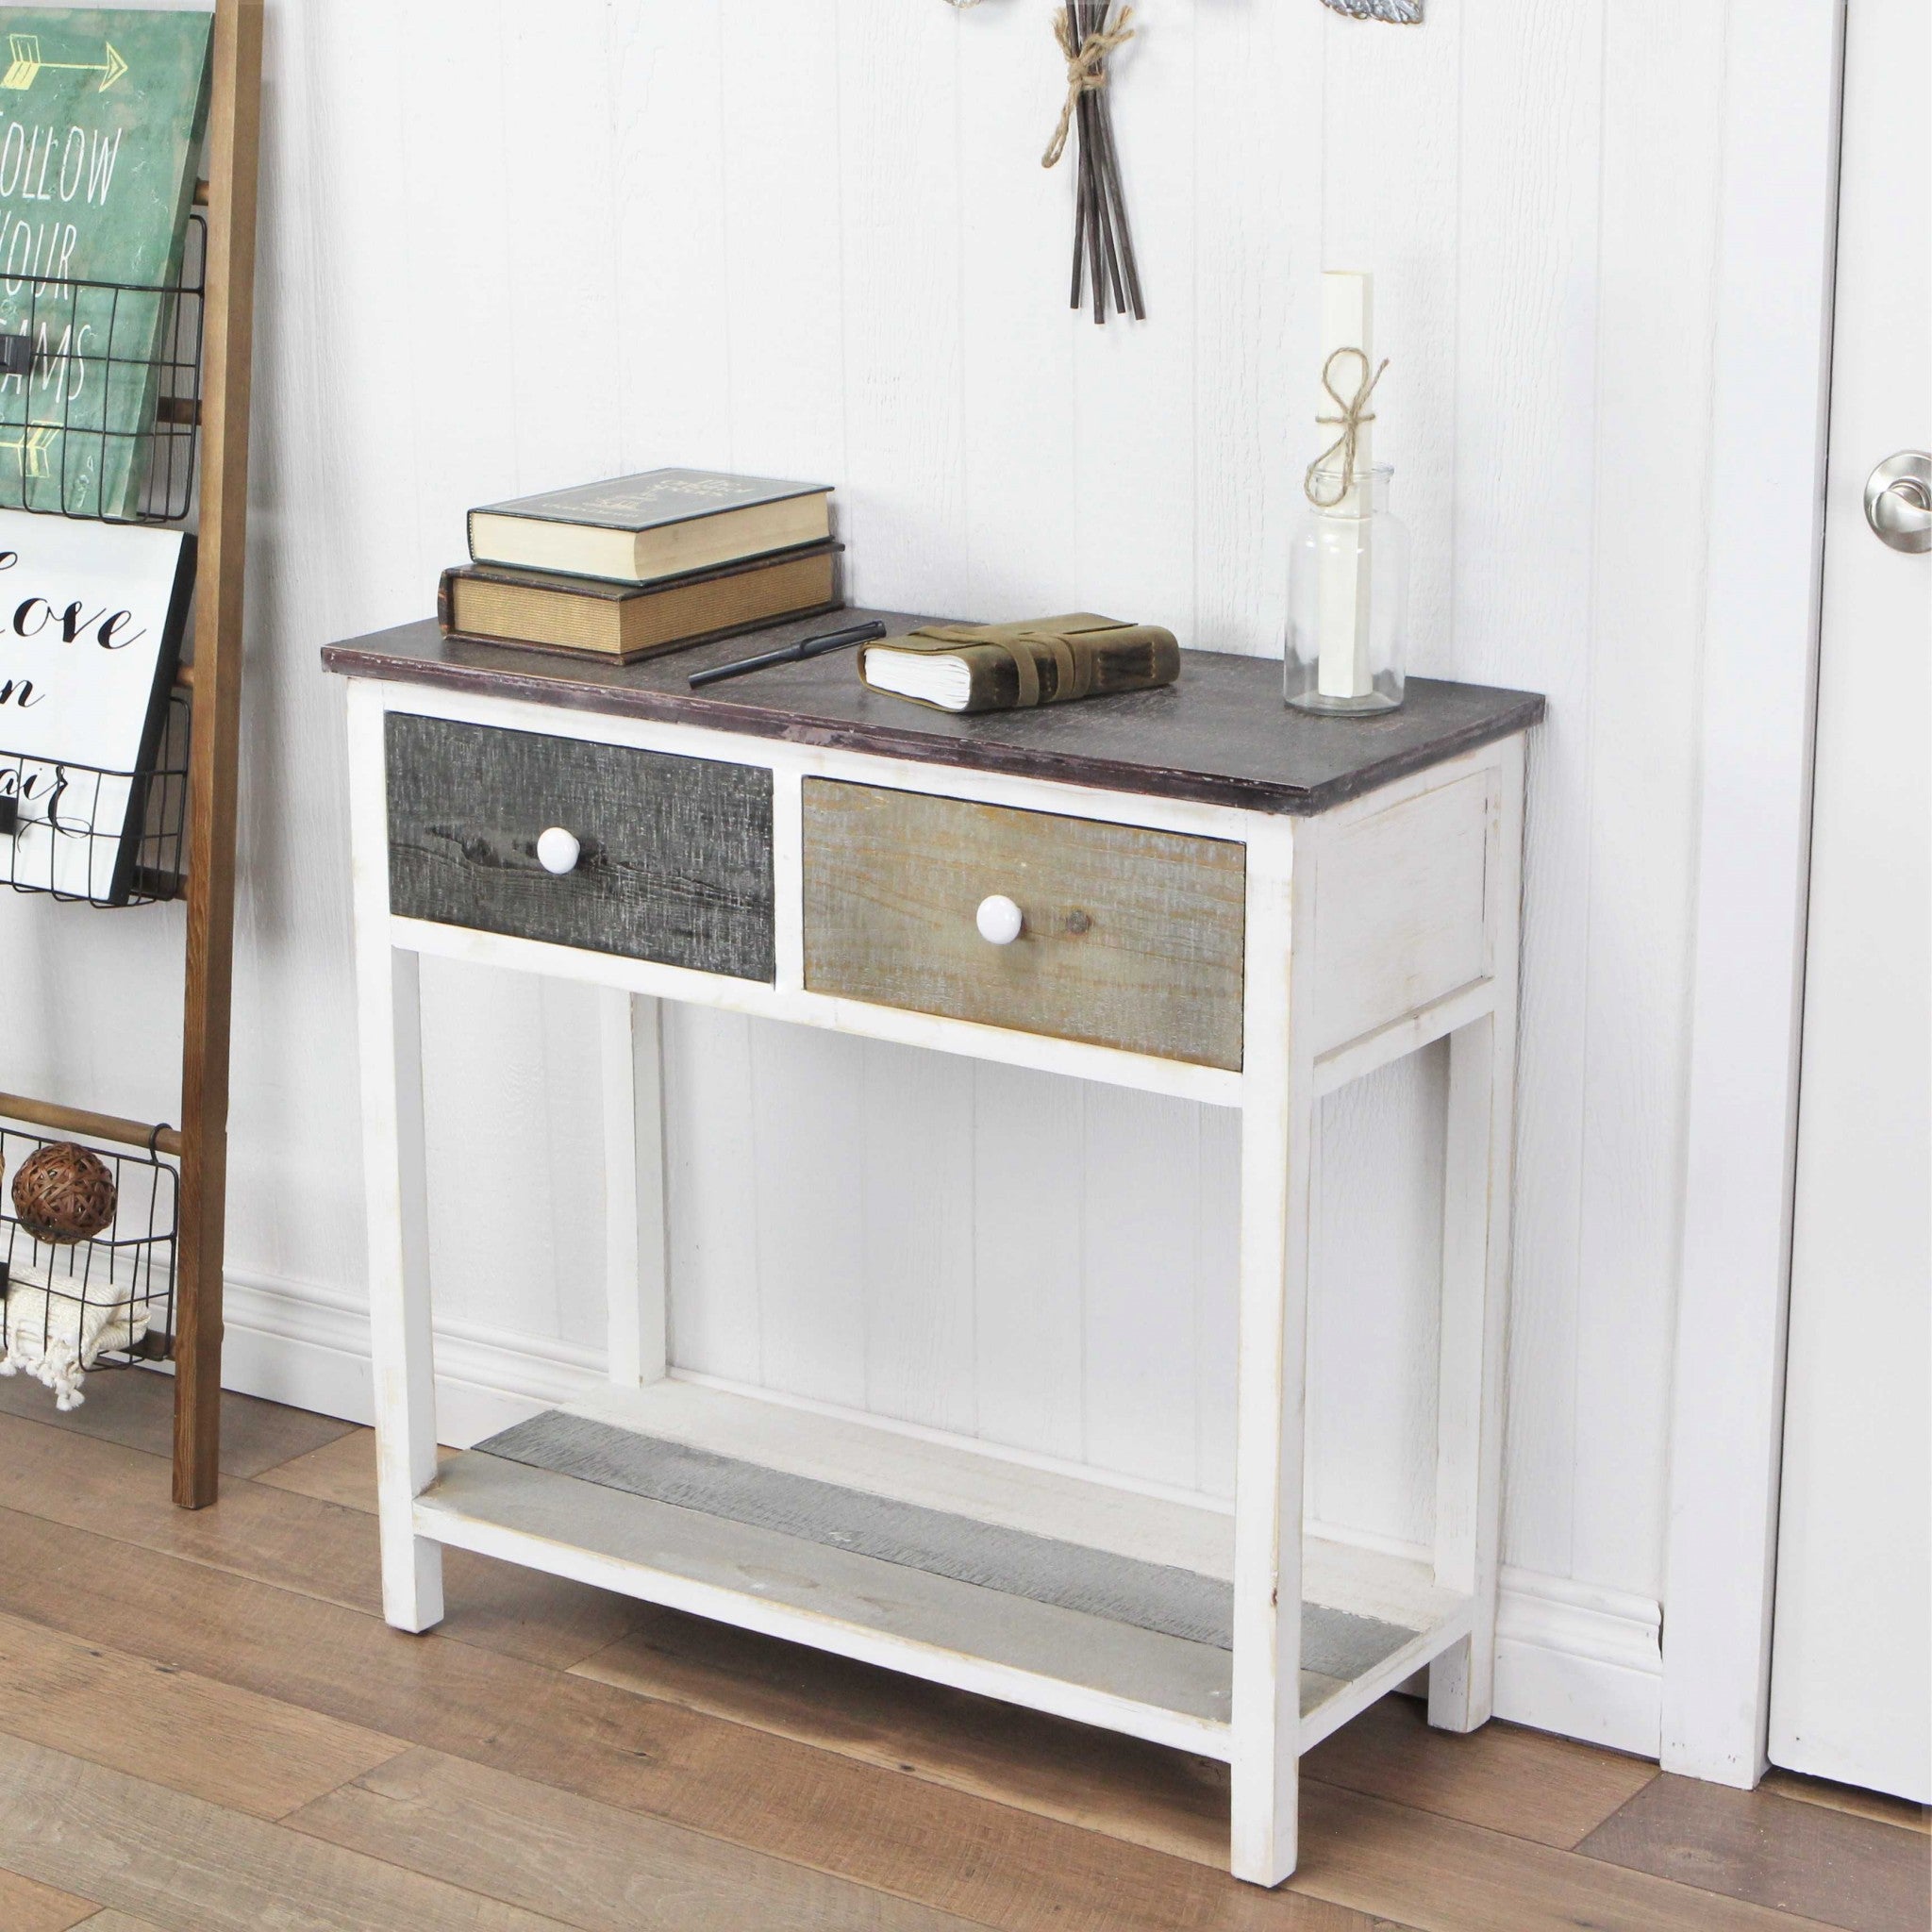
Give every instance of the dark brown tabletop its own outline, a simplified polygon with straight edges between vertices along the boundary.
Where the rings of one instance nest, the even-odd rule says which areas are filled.
[[[1186,650],[1179,683],[1168,688],[1015,712],[954,717],[864,689],[850,649],[689,691],[691,671],[758,654],[791,640],[877,616],[896,634],[933,619],[856,608],[675,651],[625,667],[605,660],[448,640],[427,620],[324,647],[324,665],[342,675],[429,685],[573,709],[654,720],[953,766],[1292,815],[1314,813],[1540,721],[1545,701],[1537,693],[1412,677],[1401,708],[1366,718],[1322,718],[1285,707],[1278,660]]]

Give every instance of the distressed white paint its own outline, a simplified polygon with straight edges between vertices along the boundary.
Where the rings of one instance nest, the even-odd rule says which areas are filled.
[[[1471,1598],[1472,1626],[1469,1640],[1431,1668],[1429,1721],[1465,1733],[1487,1722],[1494,1707],[1495,1637],[1500,1573],[1500,1491],[1505,1414],[1491,1393],[1502,1381],[1506,1354],[1514,1156],[1518,932],[1521,873],[1523,745],[1508,746],[1503,769],[1486,788],[1487,945],[1480,964],[1491,972],[1494,1010],[1468,1020],[1450,1036],[1435,1524],[1435,1575],[1440,1585]],[[1471,788],[1465,783],[1420,801],[1423,808]]]
[[[1226,1757],[1226,1653],[1108,1620],[959,1583],[925,1571],[783,1535],[491,1457],[460,1457],[413,1509],[414,1525],[426,1538],[877,1665],[1201,1755]]]
[[[420,1632],[441,1621],[443,1594],[440,1549],[410,1531],[409,1508],[437,1469],[423,1048],[420,1010],[420,959],[388,944],[388,827],[382,787],[366,781],[352,792],[358,1041],[367,1213],[374,1397],[378,1421],[376,1461],[382,1586],[386,1616],[396,1627]],[[351,702],[364,765],[379,743],[380,713],[374,692],[363,691]]]
[[[1298,1842],[1297,1675],[1287,1664],[1300,1656],[1307,1402],[1307,1311],[1313,1231],[1313,1141],[1319,1108],[1313,1082],[1314,986],[1299,965],[1317,954],[1318,847],[1281,823],[1250,841],[1247,857],[1247,970],[1243,1004],[1243,1082],[1249,1089],[1241,1132],[1235,1529],[1232,1618],[1234,1659],[1231,1776],[1231,1868],[1238,1876],[1273,1887],[1294,1870]]]
[[[1296,1869],[1300,1754],[1375,1699],[1427,1667],[1431,1723],[1466,1732],[1492,1710],[1524,771],[1521,738],[1478,748],[1314,819],[1272,816],[740,737],[736,758],[771,772],[785,919],[803,922],[802,774],[846,785],[874,775],[938,796],[999,794],[1040,814],[1207,826],[1241,847],[1245,887],[1241,1063],[1220,1095],[1241,1122],[1230,1655],[891,1562],[475,1455],[437,1474],[416,958],[425,952],[582,980],[603,990],[609,1391],[595,1412],[757,1458],[761,1445],[872,1493],[917,1496],[943,1487],[976,1520],[1037,1534],[1042,1508],[1064,1527],[1113,1511],[1146,1524],[1135,1545],[1194,1547],[1223,1526],[1196,1491],[1176,1538],[1172,1502],[972,1441],[973,1360],[958,1344],[974,1285],[958,1193],[911,1211],[921,1187],[968,1171],[972,1146],[933,1148],[893,1094],[857,1112],[866,1186],[884,1180],[858,1290],[833,1281],[834,1320],[792,1325],[810,1272],[776,1265],[760,1332],[783,1338],[783,1358],[849,1389],[842,1419],[758,1398],[643,1379],[642,1294],[662,1305],[641,1224],[661,1223],[640,1163],[634,991],[919,1048],[913,1079],[958,1086],[973,1059],[1161,1093],[1160,1062],[1060,1040],[814,995],[804,988],[693,972],[391,915],[385,892],[389,712],[459,713],[490,729],[575,730],[576,713],[360,680],[347,704],[357,886],[355,918],[369,1158],[398,1169],[369,1176],[376,1417],[388,1621],[418,1631],[440,1611],[442,1541],[1230,1761],[1230,1870],[1271,1888]],[[1341,1064],[1357,1040],[1407,1036],[1419,1048],[1474,978],[1487,999],[1455,1010],[1444,1169],[1435,1546],[1424,1610],[1398,1650],[1344,1679],[1314,1678],[1303,1667],[1308,1303],[1314,1243],[1318,1042]],[[583,721],[587,736],[700,757],[728,749],[713,731],[607,718]],[[1140,1409],[1142,1441],[1191,1435],[1191,1403],[1158,1388]],[[879,1425],[908,1401],[878,1363],[913,1364],[912,1395],[950,1434]],[[788,1189],[818,1180],[815,1150],[780,1146],[758,1172]],[[1361,1549],[1355,1567],[1386,1576],[1395,1554]],[[658,1092],[655,1041],[643,1086]]]
[[[608,1285],[606,1369],[612,1384],[627,1389],[654,1382],[664,1374],[668,1357],[666,1237],[663,1165],[663,1116],[660,1004],[656,1000],[608,987],[598,993],[604,1138],[602,1168],[606,1230],[603,1276]],[[633,1292],[621,1292],[618,1284],[636,1284]]]
[[[1325,891],[1316,948],[1315,1055],[1329,1055],[1437,1003],[1490,974],[1492,964],[1491,928],[1497,908],[1486,890],[1486,880],[1495,879],[1493,775],[1480,773],[1439,785],[1423,796],[1393,805],[1378,797],[1373,809],[1338,830],[1324,857]],[[1391,902],[1400,908],[1400,924],[1392,932],[1388,915]]]
[[[835,478],[857,592],[990,617],[1085,603],[1173,624],[1191,642],[1277,652],[1324,260],[1374,267],[1393,505],[1416,530],[1411,669],[1545,689],[1554,710],[1532,756],[1506,1556],[1524,1572],[1658,1598],[1694,846],[1704,489],[1724,8],[1436,1],[1422,30],[1365,28],[1306,0],[1159,0],[1122,64],[1117,112],[1152,318],[1098,330],[1064,311],[1069,187],[1037,163],[1058,101],[1039,12],[1017,0],[956,12],[933,0],[559,0],[537,17],[497,0],[271,0],[229,1249],[262,1326],[243,1343],[265,1375],[304,1333],[331,1337],[364,1287],[339,691],[314,665],[321,641],[424,613],[471,503],[669,458]],[[901,1050],[713,1011],[665,1011],[669,1242],[677,1352],[737,1377],[821,1386],[814,1332],[865,1337],[866,1379],[902,1410],[1224,1494],[1232,1467],[1234,1140],[1226,1111],[986,1064],[934,1071]],[[435,958],[423,967],[437,1308],[497,1362],[527,1334],[530,1388],[603,1346],[597,997],[591,990]],[[1313,1512],[1414,1544],[1426,1541],[1437,1473],[1432,1329],[1446,1049],[1439,1046],[1327,1100],[1317,1175]],[[128,985],[174,983],[179,913],[78,914],[8,897],[0,921],[17,1026],[0,1028],[5,1084],[158,1118],[175,1108],[176,1032],[127,1011]],[[892,1326],[887,1270],[925,1266],[879,1213],[863,1122],[887,1110],[969,1172],[928,1171],[970,1239],[970,1279],[917,1272],[933,1319]],[[777,1192],[758,1183],[764,1154],[808,1143],[830,1187]],[[780,1255],[824,1299],[790,1307],[762,1260]],[[1141,1419],[1178,1399],[1190,1419],[1153,1432]]]

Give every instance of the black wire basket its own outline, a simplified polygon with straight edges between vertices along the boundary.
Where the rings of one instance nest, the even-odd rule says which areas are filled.
[[[136,284],[60,277],[58,263],[0,263],[0,508],[109,523],[177,523],[192,510],[198,448],[206,268],[206,220],[194,212],[185,233],[180,277],[163,284]],[[0,745],[0,885],[104,908],[145,905],[180,896],[187,799],[189,700],[173,692],[153,759],[131,771],[36,758]]]
[[[60,1407],[84,1399],[77,1385],[84,1374],[167,1357],[173,1334],[178,1203],[178,1171],[153,1153],[88,1149],[107,1166],[115,1185],[115,1211],[111,1223],[93,1238],[70,1243],[37,1240],[15,1212],[9,1185],[24,1162],[42,1147],[58,1144],[52,1137],[0,1125],[0,1158],[5,1160],[5,1181],[0,1187],[0,1359],[31,1375],[40,1362],[52,1363]]]
[[[17,891],[48,894],[60,901],[110,908],[178,898],[183,887],[182,853],[188,790],[189,697],[179,689],[171,694],[156,757],[151,764],[127,772],[31,757],[0,748],[0,881]]]
[[[0,308],[8,318],[0,332],[0,508],[120,523],[175,522],[187,516],[192,498],[198,441],[206,270],[206,219],[194,213],[185,233],[180,277],[161,284],[117,283],[59,276],[58,263],[29,265],[30,280],[8,273],[19,265],[0,258]],[[14,309],[24,287],[25,308]]]

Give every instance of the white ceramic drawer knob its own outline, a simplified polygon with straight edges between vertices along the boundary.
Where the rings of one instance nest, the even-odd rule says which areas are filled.
[[[537,855],[539,861],[548,873],[558,875],[569,874],[575,867],[581,855],[580,841],[572,833],[561,826],[552,826],[542,831],[537,841]]]
[[[1023,910],[1011,898],[1002,894],[992,894],[981,901],[976,913],[976,927],[982,938],[995,945],[1010,945],[1020,935],[1023,924]]]

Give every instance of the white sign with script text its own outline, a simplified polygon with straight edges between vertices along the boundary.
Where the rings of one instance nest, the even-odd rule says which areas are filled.
[[[146,791],[137,776],[157,756],[192,579],[193,541],[183,532],[0,510],[0,877],[19,886],[112,903],[125,897],[142,831]]]

